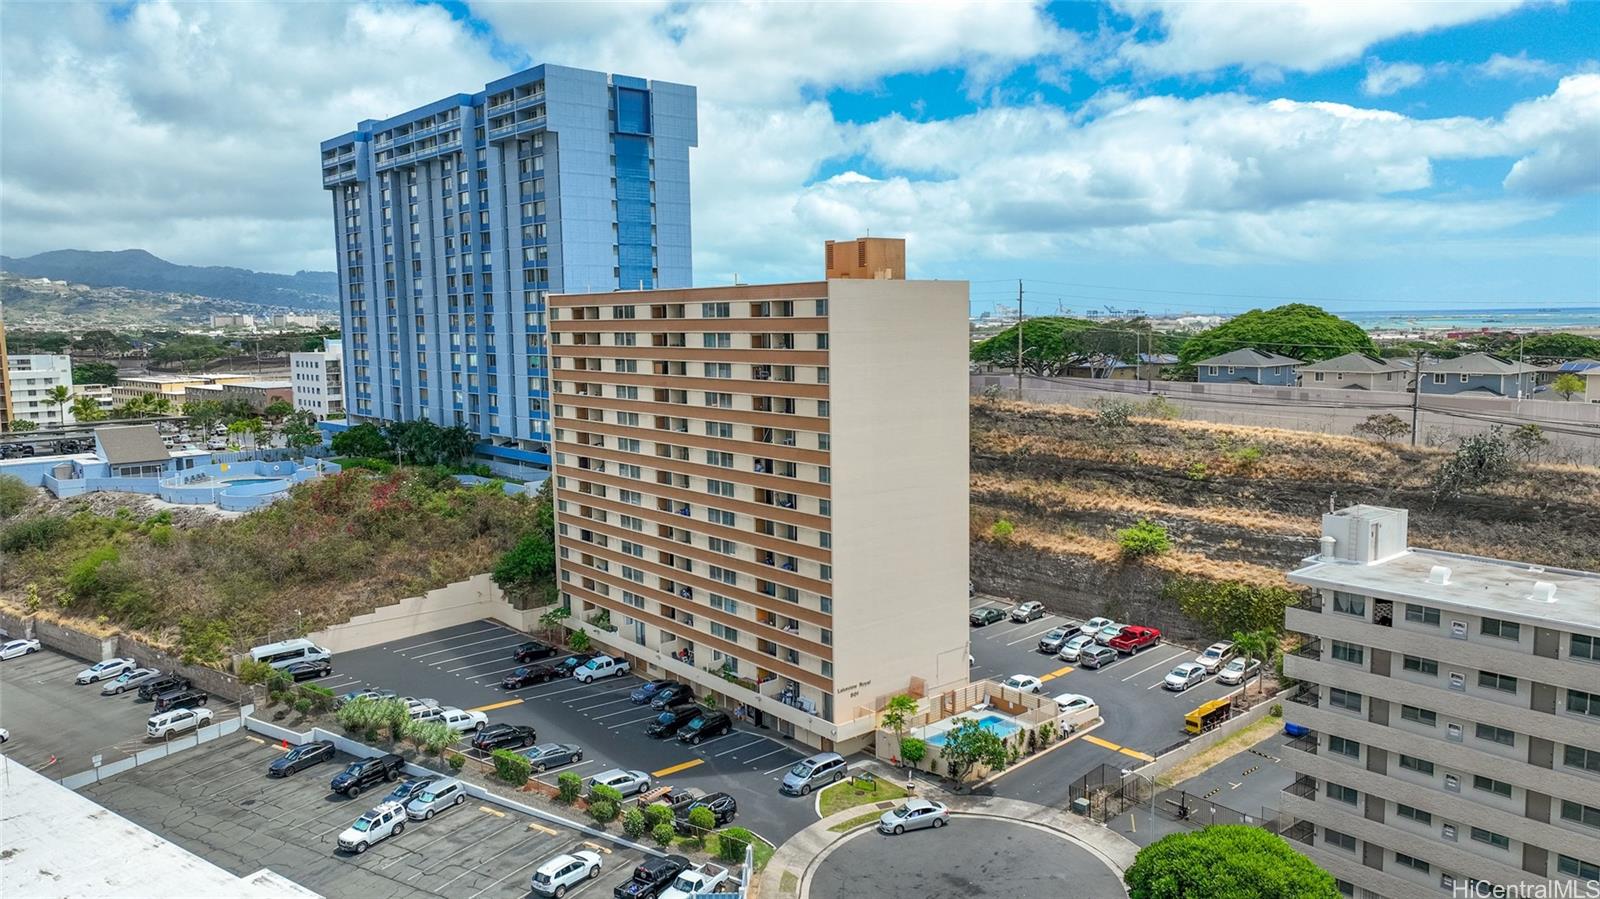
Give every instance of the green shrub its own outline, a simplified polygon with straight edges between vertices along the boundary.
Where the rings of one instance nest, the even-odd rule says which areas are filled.
[[[688,821],[692,828],[694,835],[702,837],[707,833],[715,829],[716,823],[714,813],[708,808],[704,806],[698,806],[691,810],[688,817]]]
[[[591,785],[588,795],[589,802],[602,801],[608,801],[620,805],[623,800],[622,794],[615,788],[597,783]]]
[[[1172,544],[1164,527],[1147,519],[1143,519],[1132,526],[1117,532],[1117,537],[1122,556],[1129,559],[1161,554],[1171,549]]]
[[[588,806],[588,813],[598,823],[607,823],[616,819],[619,813],[619,807],[617,803],[607,799],[591,800]]]
[[[644,807],[643,814],[647,823],[652,829],[663,824],[671,824],[674,816],[670,807],[662,802],[656,802]]]
[[[673,825],[669,823],[662,823],[654,826],[651,830],[651,836],[658,845],[664,848],[671,844],[676,835]]]
[[[0,529],[0,552],[14,553],[36,548],[45,548],[68,534],[68,518],[58,515],[41,515],[22,518]]]
[[[719,836],[718,857],[725,862],[736,863],[743,863],[746,849],[754,840],[754,835],[747,829],[740,827],[730,827],[720,832]]]
[[[221,668],[225,658],[225,651],[232,641],[232,633],[224,621],[205,619],[194,616],[186,616],[179,621],[179,637],[178,644],[182,661],[186,664],[200,664]]]
[[[1188,466],[1185,473],[1186,477],[1190,480],[1195,481],[1204,481],[1208,476],[1208,467],[1204,461],[1195,461]]]
[[[496,776],[509,784],[520,786],[526,783],[531,773],[531,763],[525,756],[503,749],[493,750],[492,757],[495,768]]]
[[[312,704],[310,700],[303,697],[297,699],[293,701],[293,706],[296,711],[302,714],[306,714],[310,712],[312,708]]]
[[[356,698],[345,703],[336,711],[336,720],[348,733],[365,733],[374,727],[377,717],[377,703],[367,698]]]
[[[331,710],[334,704],[335,696],[331,690],[317,685],[305,684],[298,688],[302,695],[311,701],[314,710],[320,712]]]
[[[266,662],[259,662],[252,659],[245,659],[238,664],[238,676],[241,683],[248,684],[264,684],[275,669]]]
[[[266,676],[266,683],[271,690],[283,692],[294,688],[295,682],[292,675],[281,669],[273,668]]]
[[[458,752],[452,754],[447,757],[447,763],[452,772],[459,773],[463,768],[466,762],[466,757],[462,754]]]
[[[10,518],[15,515],[30,502],[35,493],[34,489],[23,482],[20,478],[9,475],[0,476],[0,519]]]
[[[1015,525],[1008,520],[1003,518],[995,522],[990,529],[990,533],[993,538],[999,540],[1005,540],[1011,537],[1015,531]]]
[[[116,570],[121,555],[116,546],[104,545],[93,549],[68,568],[65,579],[66,590],[77,600],[92,601],[103,598],[122,585],[122,580]]]
[[[630,838],[636,840],[642,837],[648,828],[646,819],[642,811],[636,807],[627,809],[623,816],[623,831]]]
[[[582,629],[580,628],[571,632],[568,637],[568,644],[570,648],[576,652],[585,652],[590,648],[591,642],[589,635]]]
[[[573,803],[582,791],[582,778],[574,772],[564,772],[558,776],[558,799],[567,804]]]
[[[1281,703],[1274,703],[1269,710],[1269,717],[1280,718],[1283,716],[1283,708]]]

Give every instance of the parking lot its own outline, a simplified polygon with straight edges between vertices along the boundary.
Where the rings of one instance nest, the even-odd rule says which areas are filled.
[[[691,747],[674,739],[656,740],[644,735],[646,724],[659,713],[630,701],[627,695],[644,681],[632,675],[584,684],[566,678],[505,692],[498,683],[519,664],[511,657],[512,648],[530,638],[497,622],[481,621],[413,636],[397,642],[337,655],[334,675],[317,682],[339,693],[370,686],[486,713],[491,721],[535,726],[540,742],[572,743],[584,749],[583,762],[548,771],[539,778],[551,784],[567,769],[586,777],[613,768],[648,772],[654,784],[728,792],[739,803],[736,823],[778,844],[816,819],[812,800],[781,795],[777,788],[784,771],[812,751],[771,731],[739,726],[731,733]]]
[[[2,750],[15,761],[56,779],[92,768],[95,754],[108,764],[154,744],[146,739],[146,722],[153,713],[152,703],[137,700],[136,691],[110,696],[100,695],[104,684],[76,685],[73,678],[91,663],[46,649],[0,662],[0,725],[11,733]],[[236,705],[214,695],[206,706],[214,712],[217,721],[238,714]]]
[[[379,842],[361,856],[336,852],[337,835],[383,796],[377,788],[353,801],[330,792],[328,782],[350,759],[346,755],[282,779],[267,778],[265,769],[282,751],[272,743],[241,732],[84,788],[83,793],[101,804],[241,876],[266,867],[326,896],[360,896],[372,899],[437,896],[465,899],[527,896],[529,878],[539,864],[560,853],[584,848],[601,853],[602,875],[570,891],[569,896],[600,895],[625,878],[643,855],[492,805],[469,801],[427,821],[410,821],[404,832]]]
[[[1135,768],[1184,738],[1184,715],[1202,703],[1225,696],[1237,688],[1218,684],[1213,676],[1179,693],[1162,688],[1165,676],[1177,664],[1194,659],[1199,649],[1161,642],[1097,670],[1070,665],[1038,650],[1039,637],[1068,622],[1060,616],[1050,614],[1025,624],[1004,620],[982,627],[971,627],[972,678],[1001,681],[1015,673],[1041,677],[1045,696],[1069,692],[1090,696],[1100,706],[1104,724],[1075,742],[1051,752],[993,784],[994,794],[1057,806],[1065,804],[1069,782],[1097,764]],[[1004,600],[980,596],[971,602],[972,609],[986,604],[1008,610],[1011,604]]]

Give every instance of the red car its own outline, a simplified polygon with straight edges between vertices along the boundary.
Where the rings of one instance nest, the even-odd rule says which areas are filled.
[[[1144,648],[1155,645],[1160,640],[1160,633],[1158,629],[1134,625],[1124,627],[1118,636],[1109,641],[1106,645],[1122,654],[1131,655]]]

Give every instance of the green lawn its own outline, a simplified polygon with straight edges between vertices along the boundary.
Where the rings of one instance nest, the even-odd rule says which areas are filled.
[[[832,832],[843,833],[852,830],[858,827],[878,820],[882,813],[876,810],[833,825],[828,829]]]
[[[763,870],[776,851],[775,846],[757,835],[754,844],[754,863],[757,871]],[[714,859],[720,858],[718,836],[715,832],[707,836],[702,849]],[[702,848],[696,838],[680,836],[674,839],[673,846],[688,850],[696,850]]]
[[[872,803],[902,799],[907,795],[904,787],[881,778],[877,778],[874,787],[859,786],[847,780],[824,789],[820,795],[820,815],[824,818],[853,807]]]

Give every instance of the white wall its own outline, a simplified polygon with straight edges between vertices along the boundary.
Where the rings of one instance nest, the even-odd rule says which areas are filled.
[[[533,629],[545,609],[517,610],[505,598],[488,574],[479,574],[416,597],[411,597],[353,618],[349,622],[307,635],[312,641],[334,653],[350,651],[446,627],[492,618],[525,632]]]

